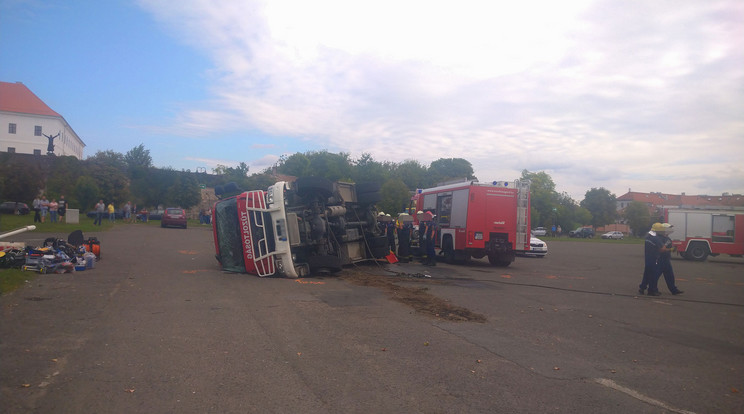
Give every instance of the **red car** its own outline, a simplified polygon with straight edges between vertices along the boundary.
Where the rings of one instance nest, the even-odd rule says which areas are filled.
[[[185,229],[187,228],[187,220],[185,210],[181,208],[166,208],[162,216],[161,223],[161,227],[168,227],[172,226],[181,227]]]

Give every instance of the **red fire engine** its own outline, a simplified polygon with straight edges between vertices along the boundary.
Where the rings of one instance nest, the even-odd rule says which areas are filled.
[[[708,255],[715,256],[722,254],[727,254],[733,256],[744,256],[744,211],[738,210],[679,209],[667,209],[665,220],[674,226],[670,237],[675,248],[682,257],[689,260],[704,261]]]
[[[431,211],[435,216],[435,220],[439,228],[436,244],[447,263],[464,262],[471,257],[478,258],[488,257],[490,264],[497,266],[507,266],[514,261],[516,252],[529,250],[530,236],[530,180],[517,180],[512,182],[496,181],[492,183],[464,182],[420,190],[413,198],[417,211]]]

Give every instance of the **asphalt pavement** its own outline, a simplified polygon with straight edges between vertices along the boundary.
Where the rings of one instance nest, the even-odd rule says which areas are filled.
[[[113,230],[93,235],[101,240],[102,258],[94,269],[70,274],[38,275],[22,288],[0,298],[3,313],[0,328],[0,412],[9,413],[449,413],[744,413],[744,260],[720,257],[704,263],[673,260],[682,296],[671,296],[661,281],[662,297],[639,296],[636,289],[642,274],[642,246],[571,241],[549,242],[550,253],[544,258],[520,258],[508,268],[494,268],[481,259],[464,266],[440,264],[432,269],[419,264],[367,265],[349,269],[336,276],[299,279],[263,278],[220,271],[214,258],[212,234],[207,226],[167,230],[154,226],[117,224]],[[458,322],[444,317],[448,304],[485,317],[478,322]],[[444,302],[436,311],[400,298],[402,289]],[[40,244],[46,237],[63,235],[27,233],[17,239]],[[356,283],[356,278],[384,280],[393,289]]]

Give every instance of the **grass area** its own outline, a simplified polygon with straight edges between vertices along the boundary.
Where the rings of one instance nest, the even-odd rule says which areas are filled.
[[[29,271],[23,271],[19,269],[0,269],[0,294],[4,294],[12,291],[24,285],[26,282],[31,280],[36,277],[37,273]]]
[[[10,214],[2,214],[0,217],[0,232],[8,231],[30,225],[36,225],[36,232],[53,233],[69,233],[80,228],[83,232],[104,231],[109,229],[114,225],[106,220],[104,220],[101,226],[93,225],[94,219],[83,216],[80,217],[79,224],[59,223],[51,223],[47,216],[46,223],[33,223],[33,214],[19,216]]]

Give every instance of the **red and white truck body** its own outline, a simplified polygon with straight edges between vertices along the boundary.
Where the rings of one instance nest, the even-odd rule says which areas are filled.
[[[433,211],[439,231],[436,243],[447,262],[451,263],[467,260],[471,257],[480,258],[487,256],[492,265],[507,266],[514,261],[516,252],[530,251],[530,180],[517,180],[515,181],[495,181],[491,183],[466,182],[447,185],[421,190],[414,197],[417,211]]]
[[[665,213],[665,221],[673,225],[673,232],[669,235],[677,252],[684,258],[689,260],[704,261],[708,255],[715,256],[722,254],[726,254],[734,256],[744,256],[744,211],[738,210],[681,209],[667,209]]]

